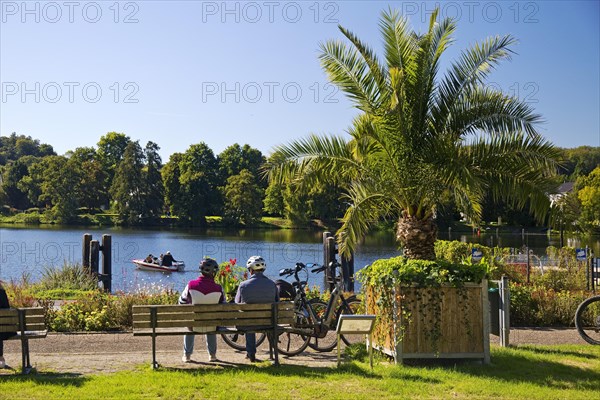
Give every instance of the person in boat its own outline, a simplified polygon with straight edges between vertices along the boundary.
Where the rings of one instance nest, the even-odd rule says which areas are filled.
[[[260,256],[253,256],[248,259],[246,266],[251,276],[248,280],[244,281],[239,285],[235,300],[236,303],[254,304],[259,303],[271,303],[279,301],[279,296],[277,287],[273,281],[264,275],[264,271],[266,268],[266,261]],[[256,357],[256,333],[245,333],[246,339],[246,357],[252,363],[260,361]]]
[[[4,347],[3,345],[3,341],[17,334],[15,332],[0,332],[0,369],[6,368],[5,358],[4,360],[3,351]],[[5,290],[2,285],[3,283],[0,279],[0,309],[5,309],[10,308],[8,298]]]
[[[199,267],[201,274],[199,278],[189,282],[181,294],[179,300],[179,304],[210,304],[225,303],[226,299],[222,287],[215,282],[214,278],[218,272],[219,266],[215,260],[210,258],[204,258],[201,262]],[[184,335],[184,344],[183,349],[184,353],[182,359],[183,363],[189,363],[194,349],[194,341],[195,335]],[[209,354],[209,362],[213,362],[218,361],[216,354],[217,350],[217,342],[216,335],[212,334],[206,334],[207,349]],[[217,327],[196,327],[193,331],[200,332],[214,331]]]
[[[177,262],[173,257],[170,252],[171,251],[167,251],[164,255],[161,260],[161,266],[165,266],[169,267],[173,265],[174,262]]]
[[[155,258],[152,254],[149,254],[144,260],[144,262],[149,263],[153,263]]]

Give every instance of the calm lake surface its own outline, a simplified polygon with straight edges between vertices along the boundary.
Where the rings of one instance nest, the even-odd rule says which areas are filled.
[[[220,262],[235,258],[242,266],[250,256],[261,255],[266,259],[268,267],[266,274],[275,280],[279,269],[293,266],[297,262],[322,264],[322,232],[298,230],[217,230],[131,229],[110,227],[94,228],[68,227],[47,227],[35,228],[2,224],[0,228],[0,280],[20,279],[24,274],[37,281],[45,267],[60,267],[65,263],[82,263],[82,238],[84,233],[93,234],[93,240],[100,240],[103,234],[112,234],[113,291],[121,290],[128,292],[167,286],[181,291],[187,282],[197,276],[198,264],[203,256],[209,256]],[[540,234],[534,235],[520,233],[498,235],[489,231],[476,235],[444,231],[439,234],[440,238],[507,247],[520,247],[527,244],[537,254],[542,255],[546,246],[559,246],[559,238]],[[387,232],[374,232],[360,247],[355,256],[355,270],[359,269],[380,258],[388,258],[399,254],[392,234]],[[177,273],[163,273],[137,270],[131,260],[135,258],[143,258],[151,253],[157,255],[170,250],[176,259],[186,261],[186,272]],[[573,239],[565,240],[565,244],[573,247],[590,246],[596,254],[600,254],[600,241],[595,238],[586,242]],[[309,284],[322,285],[322,276],[311,274],[308,278]]]

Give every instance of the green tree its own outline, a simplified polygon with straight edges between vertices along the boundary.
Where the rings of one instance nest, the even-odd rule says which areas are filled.
[[[227,179],[227,183],[224,190],[225,196],[224,213],[224,217],[227,222],[237,224],[242,223],[247,225],[252,224],[259,220],[262,215],[262,204],[263,190],[257,185],[255,176],[247,169],[243,169],[238,175],[231,176]]]
[[[97,152],[101,163],[106,174],[104,184],[106,188],[111,188],[117,168],[124,156],[125,151],[129,143],[131,143],[131,139],[123,133],[110,132],[101,137],[97,145],[98,147]]]
[[[64,156],[50,156],[42,158],[34,158],[28,167],[26,175],[21,178],[17,185],[19,189],[26,193],[28,199],[31,204],[37,207],[44,207],[49,208],[53,206],[53,184],[62,170],[67,160]]]
[[[206,216],[218,209],[220,202],[220,195],[218,189],[218,164],[213,152],[204,142],[189,147],[185,153],[172,157],[165,167],[163,173],[167,202],[172,212],[182,220],[188,223],[202,225],[206,224]]]
[[[80,179],[77,186],[78,200],[80,207],[84,207],[92,209],[99,208],[108,203],[109,197],[108,188],[105,184],[107,177],[99,155],[93,147],[78,147],[73,151],[67,152],[66,156],[69,158],[69,162],[73,167],[80,171]]]
[[[226,182],[229,177],[240,174],[243,169],[245,169],[252,173],[258,183],[259,181],[259,172],[260,168],[266,159],[258,149],[253,148],[247,144],[241,146],[236,143],[226,148],[217,158],[219,166],[219,176],[223,183]]]
[[[82,171],[74,160],[61,156],[48,156],[38,159],[29,165],[28,174],[22,178],[18,185],[22,190],[26,192],[31,203],[41,207],[51,208],[52,213],[55,220],[60,223],[67,223],[71,222],[76,218],[80,195],[80,183],[82,179]]]
[[[549,208],[548,193],[556,170],[557,150],[539,135],[535,127],[541,118],[525,103],[484,84],[486,79],[499,62],[510,57],[515,40],[509,36],[489,38],[464,51],[442,77],[439,73],[440,59],[452,42],[456,24],[450,17],[438,22],[438,9],[432,13],[427,33],[421,34],[409,30],[407,20],[391,10],[382,14],[380,28],[383,39],[384,58],[382,62],[371,48],[345,28],[339,27],[351,46],[336,40],[321,45],[321,63],[330,80],[348,96],[360,112],[349,129],[350,139],[312,135],[275,150],[285,161],[269,165],[271,180],[286,177],[339,184],[346,192],[345,201],[349,204],[337,234],[341,252],[348,253],[365,235],[373,223],[383,218],[396,218],[397,224],[396,237],[403,246],[405,255],[411,258],[433,259],[437,228],[434,218],[436,207],[446,192],[450,190],[460,210],[475,222],[480,218],[483,197],[488,190],[496,198],[504,198],[521,208],[528,202],[534,215],[542,220]]]
[[[32,204],[29,200],[27,190],[23,190],[23,186],[19,186],[19,182],[29,174],[28,165],[32,164],[38,158],[27,156],[8,163],[3,170],[2,177],[2,190],[4,193],[6,204],[17,209],[23,210],[29,208]]]
[[[283,192],[285,188],[285,185],[276,180],[272,180],[269,184],[265,192],[264,205],[264,211],[268,214],[280,216],[284,216],[285,209],[284,204]]]
[[[51,146],[47,144],[40,144],[39,140],[33,139],[29,136],[19,135],[13,132],[10,136],[0,136],[0,165],[5,165],[10,161],[14,161],[21,157],[28,156],[43,157],[56,154]]]
[[[147,215],[153,220],[159,220],[164,208],[164,199],[165,189],[163,183],[161,174],[162,162],[161,158],[158,152],[161,148],[155,143],[150,141],[146,144],[145,151],[146,166],[144,170],[145,189],[146,191],[145,200],[146,204],[145,207]]]
[[[165,205],[170,213],[174,215],[180,215],[182,210],[184,209],[184,204],[186,200],[181,188],[180,177],[181,173],[180,168],[180,164],[183,158],[183,153],[173,153],[170,157],[168,162],[164,166],[161,171],[165,197],[164,198]]]
[[[284,208],[284,216],[295,226],[306,226],[310,220],[310,207],[308,206],[309,196],[305,185],[304,187],[301,182],[288,182],[285,187],[282,193],[283,194]]]
[[[569,149],[561,149],[564,161],[560,172],[567,175],[568,179],[573,181],[578,177],[588,175],[600,164],[600,147],[580,146],[580,147]]]
[[[68,223],[73,221],[77,216],[77,210],[79,206],[78,200],[81,195],[81,188],[80,184],[83,174],[81,169],[79,169],[74,160],[67,160],[66,160],[57,172],[59,173],[52,174],[48,186],[53,206],[52,210],[54,218],[60,223]]]
[[[581,176],[577,181],[577,197],[581,205],[581,214],[578,221],[584,232],[595,234],[600,233],[600,166],[598,166],[587,176]]]
[[[138,141],[128,143],[126,147],[122,159],[117,168],[110,191],[114,202],[114,206],[120,220],[128,224],[136,224],[142,221],[143,218],[148,216],[147,214],[145,198],[145,182],[143,177],[144,159],[144,154]]]

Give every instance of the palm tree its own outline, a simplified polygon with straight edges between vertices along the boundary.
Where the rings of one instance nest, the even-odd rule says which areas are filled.
[[[546,193],[552,184],[558,154],[554,147],[539,135],[535,127],[542,120],[528,104],[485,85],[485,79],[500,61],[510,58],[515,40],[510,36],[488,38],[463,52],[441,78],[438,73],[441,56],[451,43],[457,25],[449,17],[438,23],[438,11],[433,12],[427,33],[421,35],[409,30],[407,20],[394,11],[382,12],[380,28],[384,43],[384,62],[380,61],[373,50],[346,28],[338,27],[352,45],[331,40],[321,45],[321,63],[330,80],[346,94],[360,112],[349,129],[350,138],[313,135],[276,148],[273,156],[265,167],[270,179],[295,179],[309,185],[318,181],[335,183],[344,187],[347,207],[337,239],[341,252],[348,254],[366,234],[372,224],[383,218],[397,218],[397,238],[404,248],[404,254],[409,258],[433,259],[436,236],[435,210],[442,196],[452,195],[462,212],[476,222],[481,214],[484,195],[488,192],[495,198],[504,198],[520,208],[528,204],[536,217],[543,218],[550,205]]]

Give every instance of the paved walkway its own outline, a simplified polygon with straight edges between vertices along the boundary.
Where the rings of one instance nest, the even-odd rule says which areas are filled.
[[[88,374],[108,373],[138,368],[139,364],[151,364],[151,339],[147,337],[135,337],[130,333],[98,333],[64,334],[50,333],[46,339],[30,340],[31,363],[39,371]],[[245,358],[245,353],[234,350],[219,339],[218,346],[218,358],[222,361],[214,363],[208,363],[204,336],[196,336],[196,351],[192,357],[193,362],[188,364],[181,363],[183,337],[158,337],[157,342],[157,360],[163,367],[190,368],[227,368],[250,364]],[[566,328],[536,328],[534,329],[511,329],[510,344],[585,344],[574,329]],[[332,367],[336,365],[337,355],[335,351],[328,353],[319,353],[307,348],[306,352],[294,357],[280,357],[281,364],[320,367]],[[20,341],[6,341],[5,346],[5,357],[9,365],[16,368],[21,365]],[[268,360],[268,347],[265,342],[259,349],[257,357],[262,360]],[[491,345],[499,343],[498,337],[491,336]],[[10,370],[0,370],[0,374],[11,374]]]

